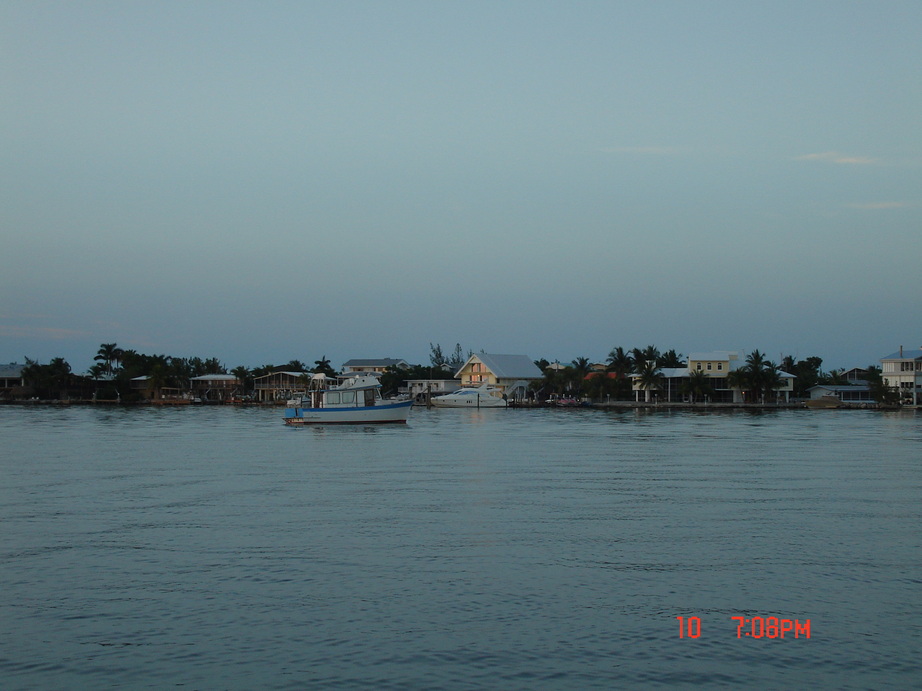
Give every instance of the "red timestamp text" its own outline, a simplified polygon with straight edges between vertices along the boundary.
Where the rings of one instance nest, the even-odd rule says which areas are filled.
[[[786,634],[790,637],[792,632],[794,638],[805,637],[809,639],[811,634],[811,619],[806,619],[803,624],[797,619],[781,619],[773,616],[765,617],[755,616],[751,618],[736,616],[731,618],[737,622],[737,637],[768,638],[785,638]]]
[[[811,620],[807,619],[802,622],[798,619],[787,619],[774,616],[757,616],[749,617],[735,616],[730,618],[737,624],[737,638],[750,638],[760,639],[764,638],[775,639],[811,637]],[[688,617],[676,616],[679,623],[679,638],[699,638],[702,632],[701,617]]]

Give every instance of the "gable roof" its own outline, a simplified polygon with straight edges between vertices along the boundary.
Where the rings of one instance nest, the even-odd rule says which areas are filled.
[[[739,351],[711,351],[709,352],[703,352],[691,353],[687,358],[689,362],[694,361],[733,361],[739,359]]]
[[[455,373],[456,378],[464,368],[475,358],[482,362],[498,379],[540,379],[543,375],[541,371],[527,355],[521,355],[476,353],[470,356],[466,362]]]

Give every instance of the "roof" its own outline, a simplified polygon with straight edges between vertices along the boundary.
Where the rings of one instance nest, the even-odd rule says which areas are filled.
[[[235,375],[231,374],[208,374],[200,376],[194,377],[189,381],[233,381],[238,379]]]
[[[300,378],[303,374],[309,377],[314,376],[309,372],[305,372],[297,371],[299,372],[289,371],[276,371],[254,378],[257,380],[267,378],[272,376],[281,375],[287,375],[296,378]]]
[[[463,366],[456,371],[455,377],[475,358],[481,362],[499,379],[540,379],[543,375],[541,371],[527,355],[489,354],[481,352],[470,356]]]
[[[881,359],[881,361],[886,360],[913,360],[922,359],[922,350],[914,350],[902,349],[902,351],[898,351]]]
[[[21,377],[22,371],[25,367],[25,365],[14,363],[10,363],[5,365],[0,365],[0,378],[17,378]]]
[[[835,392],[865,392],[870,391],[870,386],[866,385],[836,385],[820,384],[808,388],[807,391],[824,390]]]
[[[705,352],[691,353],[687,358],[689,362],[693,361],[724,361],[739,360],[739,353],[736,351],[711,351],[709,352]]]
[[[387,358],[383,358],[379,359],[351,359],[344,363],[343,367],[378,367],[399,366],[402,362],[403,366],[408,364],[405,360],[401,359]]]

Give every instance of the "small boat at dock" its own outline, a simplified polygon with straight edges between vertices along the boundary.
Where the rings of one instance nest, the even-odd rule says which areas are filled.
[[[321,375],[312,378],[307,392],[288,401],[288,406],[285,411],[284,422],[289,425],[330,424],[363,424],[406,423],[413,400],[388,401],[381,398],[381,384],[374,374],[362,372],[343,377],[332,378]]]

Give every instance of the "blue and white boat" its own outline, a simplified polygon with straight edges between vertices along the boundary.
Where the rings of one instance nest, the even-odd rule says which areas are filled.
[[[360,372],[339,378],[314,377],[306,393],[289,401],[285,411],[284,422],[289,425],[326,424],[361,424],[406,423],[413,400],[384,401],[380,393],[381,385],[375,374]]]

